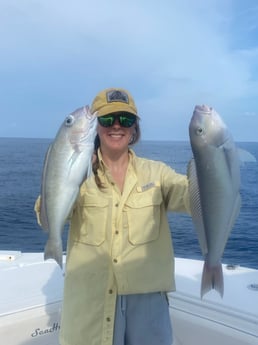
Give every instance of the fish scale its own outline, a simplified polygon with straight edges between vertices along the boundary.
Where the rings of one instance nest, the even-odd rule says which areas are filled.
[[[228,238],[237,218],[239,214],[241,202],[240,193],[240,175],[239,160],[234,141],[222,119],[219,115],[213,108],[206,106],[196,106],[193,113],[189,126],[189,134],[193,155],[193,159],[189,164],[188,172],[191,210],[193,222],[197,233],[200,246],[205,259],[202,276],[201,291],[201,298],[211,289],[216,289],[223,297],[224,287],[221,260]]]
[[[79,192],[80,186],[84,179],[90,176],[92,169],[92,165],[91,161],[94,148],[94,142],[96,134],[97,120],[95,114],[91,114],[88,106],[77,109],[67,116],[59,129],[53,142],[49,147],[47,151],[44,163],[41,188],[40,218],[40,222],[44,230],[48,231],[48,239],[45,248],[44,257],[45,259],[53,258],[62,267],[62,256],[63,251],[62,240],[62,233],[65,225]]]

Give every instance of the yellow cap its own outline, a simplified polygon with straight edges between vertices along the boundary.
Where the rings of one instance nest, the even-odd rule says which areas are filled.
[[[98,93],[94,100],[91,107],[91,112],[93,113],[97,111],[97,116],[103,116],[111,113],[123,111],[124,112],[128,112],[137,116],[137,109],[133,99],[129,92],[123,89],[119,88],[108,88]]]

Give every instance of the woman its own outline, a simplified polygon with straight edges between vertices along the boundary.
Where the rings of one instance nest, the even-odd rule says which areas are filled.
[[[129,146],[136,143],[140,136],[139,118],[133,98],[126,90],[112,88],[100,92],[93,101],[91,111],[97,111],[98,123],[96,142],[96,157],[93,168],[94,175],[83,183],[72,215],[69,235],[60,339],[62,345],[172,345],[172,333],[166,292],[175,290],[174,273],[174,256],[167,216],[167,211],[182,212],[189,212],[188,181],[186,176],[179,174],[163,163],[137,157]]]

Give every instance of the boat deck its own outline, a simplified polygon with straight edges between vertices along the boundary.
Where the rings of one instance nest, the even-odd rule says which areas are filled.
[[[224,345],[258,345],[258,270],[251,269],[239,266],[229,266],[223,265],[224,283],[224,295],[223,300],[216,291],[211,291],[205,295],[203,299],[200,298],[200,286],[203,261],[177,258],[175,262],[177,291],[168,294],[174,334],[174,345],[191,345],[195,344]],[[60,320],[64,273],[53,260],[43,261],[43,253],[26,253],[6,251],[0,251],[0,337],[1,343],[11,345],[57,345]]]

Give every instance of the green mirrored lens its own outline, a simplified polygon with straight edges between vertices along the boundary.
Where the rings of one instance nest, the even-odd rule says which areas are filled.
[[[98,116],[98,120],[101,125],[105,127],[109,127],[113,125],[115,121],[115,117],[111,115],[107,115],[99,117]]]
[[[119,118],[120,125],[124,127],[130,127],[135,123],[136,119],[137,118],[133,115],[120,115]]]
[[[110,127],[114,124],[116,119],[118,119],[120,125],[123,127],[129,128],[130,127],[136,122],[136,116],[129,114],[120,114],[116,115],[105,115],[97,118],[101,126],[106,127]]]

